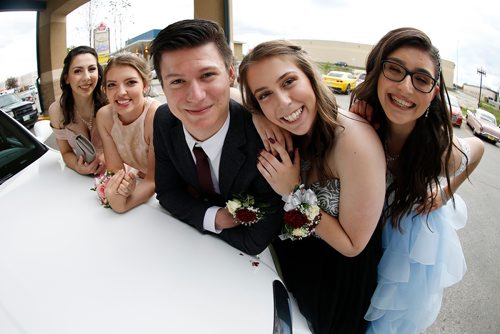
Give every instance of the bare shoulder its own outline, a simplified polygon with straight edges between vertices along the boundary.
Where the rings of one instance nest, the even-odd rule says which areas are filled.
[[[351,144],[358,143],[363,143],[363,145],[372,146],[376,146],[380,144],[379,138],[376,132],[370,123],[368,123],[365,119],[354,113],[340,109],[339,110],[337,120],[341,126],[339,128],[337,131],[337,135],[339,139],[341,138]]]
[[[109,104],[102,107],[97,111],[96,115],[96,119],[98,128],[104,127],[110,131],[113,123],[113,119],[112,115],[113,111],[112,112],[112,108]]]
[[[112,114],[112,108],[109,104],[102,107],[97,111],[96,116],[97,119],[106,119],[111,118]]]
[[[58,129],[62,127],[63,119],[63,114],[62,109],[58,100],[51,103],[48,110],[51,126]]]
[[[335,132],[335,143],[332,154],[329,158],[330,164],[340,177],[343,178],[350,175],[351,177],[358,178],[361,171],[366,176],[372,177],[384,175],[386,163],[384,151],[380,140],[376,132],[373,128],[367,121],[355,114],[340,109],[337,119],[340,125]]]
[[[148,118],[153,117],[154,119],[154,116],[158,108],[161,104],[158,100],[154,99],[153,99],[148,109],[148,114],[147,116]]]

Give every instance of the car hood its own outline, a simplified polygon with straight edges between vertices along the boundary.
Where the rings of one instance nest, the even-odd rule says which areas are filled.
[[[6,105],[0,108],[5,111],[9,111],[19,107],[22,106],[26,105],[30,105],[33,103],[31,102],[26,101],[23,101],[15,103],[8,105]]]
[[[93,178],[79,175],[65,166],[58,152],[50,151],[36,162],[2,185],[0,195],[0,333],[49,333],[53,334],[84,333],[271,333],[273,326],[273,298],[272,281],[278,278],[268,250],[263,253],[260,258],[248,256],[211,235],[200,233],[193,228],[172,218],[154,199],[124,214],[117,214],[100,206],[95,192],[89,190],[93,185]]]
[[[484,131],[494,135],[500,138],[500,128],[496,126],[494,126],[489,123],[484,121],[480,121],[482,127]]]

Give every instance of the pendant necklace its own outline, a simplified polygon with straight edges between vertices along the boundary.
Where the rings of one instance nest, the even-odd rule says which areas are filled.
[[[78,110],[75,110],[77,115],[82,122],[86,125],[89,131],[89,133],[91,132],[93,124],[93,120],[91,115],[89,122],[88,120],[87,122],[81,115]]]

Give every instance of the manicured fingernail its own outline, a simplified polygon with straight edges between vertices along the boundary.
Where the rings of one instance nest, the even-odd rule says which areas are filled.
[[[270,138],[268,139],[271,144],[274,144],[276,142],[274,138]]]

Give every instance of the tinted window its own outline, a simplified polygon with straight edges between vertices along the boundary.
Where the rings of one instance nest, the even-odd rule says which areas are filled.
[[[0,184],[1,184],[8,179],[29,165],[36,160],[47,151],[46,147],[37,141],[27,133],[25,131],[20,124],[16,122],[9,116],[2,112],[0,112]]]

